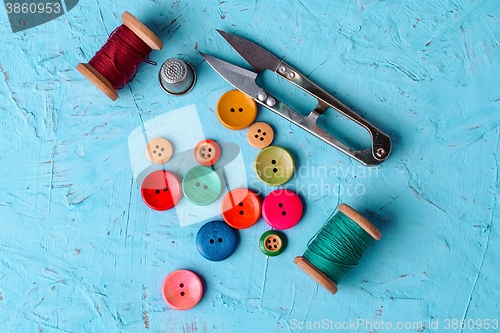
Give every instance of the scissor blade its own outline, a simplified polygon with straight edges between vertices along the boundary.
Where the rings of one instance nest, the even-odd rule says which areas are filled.
[[[261,73],[264,69],[268,69],[275,72],[281,60],[269,52],[256,44],[247,40],[243,38],[220,30],[217,30],[220,35],[237,51],[239,55],[243,57],[248,63],[257,73]]]
[[[209,55],[200,52],[201,55],[214,70],[227,81],[236,88],[252,98],[255,98],[262,89],[256,84],[255,80],[258,74],[240,67],[234,65]]]

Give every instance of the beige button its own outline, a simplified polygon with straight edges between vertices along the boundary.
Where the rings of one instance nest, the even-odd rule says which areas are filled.
[[[264,244],[266,248],[269,252],[276,252],[280,250],[283,244],[282,243],[281,238],[274,234],[271,234],[265,238],[264,243]]]
[[[247,139],[251,146],[258,149],[262,149],[268,147],[272,142],[274,137],[274,133],[270,125],[266,123],[262,122],[257,122],[252,125],[248,130],[247,135]]]
[[[153,138],[147,145],[146,150],[146,154],[149,160],[153,163],[158,164],[162,164],[166,162],[171,158],[172,154],[172,147],[169,141],[163,138]]]

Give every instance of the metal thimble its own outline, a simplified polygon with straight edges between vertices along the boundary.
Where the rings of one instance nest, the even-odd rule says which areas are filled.
[[[190,91],[194,87],[196,80],[196,74],[192,66],[186,61],[179,59],[172,58],[164,62],[160,69],[159,78],[160,85],[165,92],[172,95],[182,95]]]

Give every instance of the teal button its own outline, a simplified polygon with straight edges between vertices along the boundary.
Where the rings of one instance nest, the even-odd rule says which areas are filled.
[[[182,190],[185,197],[192,203],[198,206],[205,206],[210,204],[217,200],[222,190],[221,180],[218,174],[209,167],[202,166],[198,166],[189,170],[185,175],[182,181]]]

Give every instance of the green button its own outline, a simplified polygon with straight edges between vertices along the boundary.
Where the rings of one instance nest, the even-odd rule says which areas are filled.
[[[286,242],[286,238],[283,233],[275,230],[271,230],[262,234],[259,241],[259,248],[265,255],[270,256],[276,256],[282,253],[285,248],[287,244]]]
[[[202,166],[198,166],[189,170],[185,175],[182,181],[182,190],[185,197],[192,203],[198,206],[205,206],[210,204],[217,200],[221,192],[222,188],[221,180],[218,174],[209,167]]]
[[[293,176],[294,170],[294,161],[292,156],[286,149],[276,146],[269,146],[261,151],[256,158],[254,167],[258,178],[264,183],[271,186],[278,186],[284,184]]]

